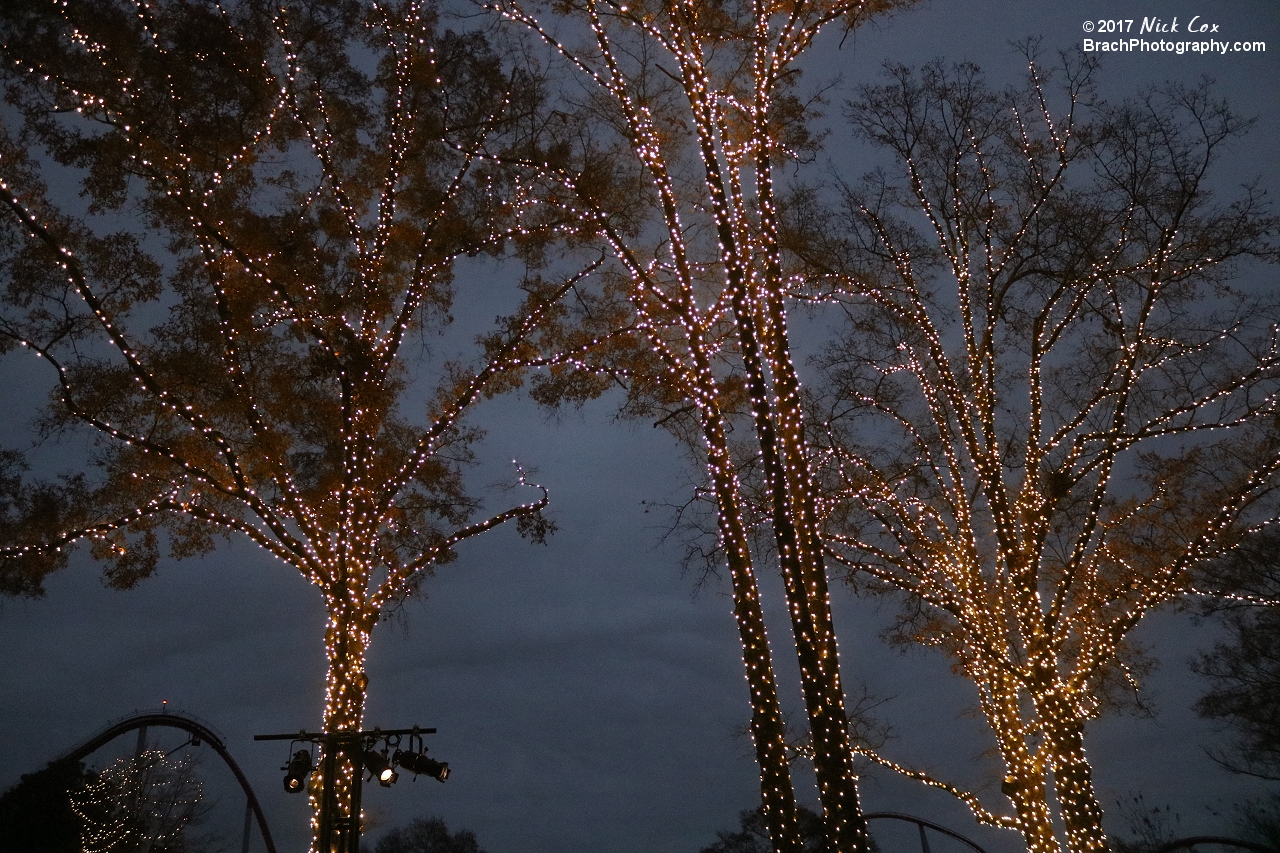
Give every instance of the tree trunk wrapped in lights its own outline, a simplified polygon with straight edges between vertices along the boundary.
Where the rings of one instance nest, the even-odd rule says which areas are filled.
[[[886,85],[863,88],[849,115],[864,138],[894,154],[898,166],[846,191],[843,214],[824,215],[815,201],[788,239],[827,280],[809,295],[844,307],[850,332],[824,356],[829,386],[824,504],[828,553],[849,568],[852,583],[907,594],[902,636],[941,647],[974,684],[1004,765],[1003,790],[1014,814],[986,809],[975,796],[914,771],[901,770],[961,796],[983,822],[1019,829],[1031,851],[1058,851],[1053,821],[1061,819],[1070,853],[1107,849],[1084,741],[1087,722],[1138,683],[1127,662],[1125,639],[1147,611],[1197,591],[1193,569],[1275,515],[1280,472],[1280,360],[1275,299],[1230,282],[1241,261],[1272,252],[1276,226],[1255,186],[1223,203],[1210,192],[1212,164],[1246,126],[1206,89],[1171,86],[1113,106],[1092,97],[1090,64],[1066,64],[1063,87],[1050,86],[1030,52],[1026,89],[991,92],[974,66],[892,69]]]
[[[679,388],[689,412],[696,414],[720,518],[721,548],[735,560],[739,546],[724,515],[739,501],[735,474],[718,468],[732,461],[714,422],[728,412],[745,415],[768,486],[769,515],[785,586],[813,745],[813,755],[831,850],[849,851],[866,847],[865,825],[860,817],[835,638],[832,628],[818,513],[801,410],[800,388],[789,354],[784,301],[785,287],[771,180],[776,166],[813,152],[817,143],[806,126],[808,108],[795,93],[796,61],[823,28],[834,23],[849,28],[900,3],[889,0],[842,0],[779,5],[754,0],[706,5],[673,0],[581,0],[560,4],[497,0],[489,5],[539,36],[596,89],[587,109],[617,131],[645,171],[655,213],[651,230],[601,227],[629,285],[635,331],[661,360],[663,380]],[[762,781],[766,815],[775,846],[795,849],[794,804],[779,812],[770,805],[769,783]],[[745,592],[755,587],[732,563],[738,617],[755,612]],[[763,627],[742,630],[749,682]],[[577,194],[584,220],[601,223],[600,206],[586,193]],[[763,767],[775,759],[765,754],[757,731],[757,755]],[[764,688],[752,682],[753,704]],[[782,767],[763,772],[782,779]]]
[[[598,377],[624,382],[628,391],[627,412],[636,417],[675,407],[659,420],[703,457],[717,518],[718,548],[730,572],[734,606],[751,706],[751,731],[760,768],[761,806],[775,849],[798,852],[802,846],[789,763],[786,730],[778,698],[771,655],[752,555],[752,525],[727,434],[738,393],[732,390],[733,378],[716,377],[713,367],[718,347],[701,329],[693,328],[684,341],[653,335],[652,318],[641,325],[633,322],[632,309],[609,295],[593,302],[565,328],[543,330],[533,350],[555,353],[549,356],[526,355],[523,364],[549,368],[549,372],[534,377],[532,397],[550,406],[591,397],[603,390]],[[649,280],[653,269],[645,266],[600,208],[581,213],[601,225],[622,262],[624,290],[631,291],[631,282]],[[605,271],[601,278],[619,278]]]
[[[742,513],[740,487],[733,475],[733,466],[722,424],[714,407],[708,407],[703,416],[703,433],[707,450],[708,470],[712,478],[717,502],[721,544],[731,576],[735,611],[751,703],[751,730],[760,769],[761,808],[776,852],[798,853],[802,848],[794,790],[789,771],[785,726],[777,694],[762,607],[753,569],[748,532]]]
[[[564,217],[532,196],[536,184],[476,158],[517,142],[539,91],[538,80],[508,70],[481,36],[444,30],[433,5],[413,2],[287,4],[32,0],[8,5],[0,28],[9,118],[21,117],[19,129],[0,126],[0,273],[4,280],[0,348],[32,351],[53,368],[58,391],[45,416],[50,428],[86,430],[96,441],[93,461],[78,478],[22,484],[15,455],[5,453],[3,570],[6,590],[37,594],[42,574],[62,566],[71,547],[87,540],[114,587],[128,587],[155,571],[163,533],[174,558],[209,552],[218,536],[243,535],[316,585],[328,608],[325,732],[360,728],[363,718],[366,649],[380,614],[406,597],[465,540],[509,521],[534,541],[547,534],[546,493],[532,486],[528,501],[489,511],[465,490],[463,470],[478,434],[466,421],[478,401],[511,386],[520,348],[578,279],[552,284],[530,274],[506,300],[514,315],[486,333],[476,362],[432,364],[411,345],[415,337],[451,323],[454,260],[464,255],[505,253],[512,244],[532,252],[561,226]]]

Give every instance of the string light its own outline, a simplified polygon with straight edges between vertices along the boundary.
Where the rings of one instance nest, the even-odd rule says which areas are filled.
[[[193,820],[202,797],[203,785],[194,775],[193,760],[189,758],[173,758],[160,751],[150,750],[129,758],[118,759],[106,767],[96,778],[70,793],[71,808],[79,819],[81,849],[87,853],[125,853],[143,846],[164,848],[170,845],[181,846],[183,833]]]

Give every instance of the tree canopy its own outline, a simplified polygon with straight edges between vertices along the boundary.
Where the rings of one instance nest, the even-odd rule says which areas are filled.
[[[0,795],[0,850],[10,853],[40,849],[48,853],[81,853],[80,822],[72,807],[68,793],[96,780],[97,774],[87,769],[82,761],[54,761],[41,770],[21,776],[20,781]]]
[[[467,829],[451,833],[443,819],[436,817],[416,819],[405,826],[392,829],[379,839],[374,849],[375,853],[484,853],[478,844],[475,834]]]

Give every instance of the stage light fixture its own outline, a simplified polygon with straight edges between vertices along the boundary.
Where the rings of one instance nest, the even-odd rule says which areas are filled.
[[[290,761],[286,768],[286,775],[283,781],[285,791],[291,793],[300,792],[305,786],[306,777],[313,771],[312,758],[310,752],[306,750],[298,750]]]
[[[363,759],[364,766],[377,778],[380,785],[388,788],[397,781],[398,775],[385,755],[368,749],[364,754]]]
[[[393,762],[403,768],[417,775],[426,775],[443,782],[449,777],[449,765],[445,762],[438,762],[421,753],[409,751],[396,750],[393,757]]]

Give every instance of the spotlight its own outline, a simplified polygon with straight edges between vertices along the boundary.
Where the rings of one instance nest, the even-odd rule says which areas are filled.
[[[368,749],[364,754],[363,759],[364,766],[378,779],[380,785],[388,788],[397,781],[398,775],[386,756]]]
[[[449,776],[449,765],[444,762],[438,762],[421,753],[397,750],[393,757],[393,762],[401,767],[414,773],[429,776],[443,783]]]
[[[286,768],[287,772],[283,780],[285,791],[291,793],[296,793],[304,789],[306,777],[313,771],[311,754],[306,750],[298,750],[290,761]]]

